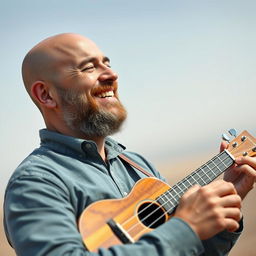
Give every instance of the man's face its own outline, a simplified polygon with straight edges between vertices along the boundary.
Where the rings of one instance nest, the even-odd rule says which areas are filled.
[[[120,126],[126,118],[126,112],[119,100],[117,94],[117,74],[110,69],[110,61],[102,53],[94,43],[82,37],[78,37],[69,42],[57,45],[55,52],[61,56],[56,66],[57,71],[53,80],[53,84],[59,97],[58,102],[60,110],[63,114],[63,118],[67,126],[74,131],[77,131],[88,137],[105,137],[119,130]]]

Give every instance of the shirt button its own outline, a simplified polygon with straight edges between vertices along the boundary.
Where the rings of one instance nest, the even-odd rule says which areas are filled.
[[[92,147],[92,145],[88,143],[85,144],[87,145],[85,145],[87,149],[91,149]]]
[[[123,195],[126,196],[129,194],[127,192],[123,192]]]

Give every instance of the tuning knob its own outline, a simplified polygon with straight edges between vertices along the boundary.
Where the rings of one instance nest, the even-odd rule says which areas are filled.
[[[222,139],[225,141],[230,142],[230,139],[228,135],[224,133],[223,135],[222,133]]]
[[[237,137],[237,131],[233,128],[228,131],[231,136],[236,137]]]

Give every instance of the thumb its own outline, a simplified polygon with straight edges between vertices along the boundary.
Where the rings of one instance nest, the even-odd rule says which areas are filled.
[[[222,141],[220,147],[220,151],[221,153],[224,149],[228,148],[228,143],[226,141]]]

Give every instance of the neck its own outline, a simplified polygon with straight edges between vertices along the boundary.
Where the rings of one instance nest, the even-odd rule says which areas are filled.
[[[94,141],[96,143],[98,152],[99,154],[102,158],[105,163],[106,161],[105,145],[105,138],[101,137],[96,137],[98,138],[90,138],[90,140]]]
[[[95,142],[96,143],[98,152],[101,157],[102,157],[103,161],[106,161],[105,146],[105,137],[88,137],[82,133],[78,131],[75,131],[70,129],[66,126],[62,124],[62,125],[57,126],[55,125],[51,125],[51,123],[45,122],[47,129],[53,131],[58,132],[65,135],[74,137],[87,140],[91,140]]]

